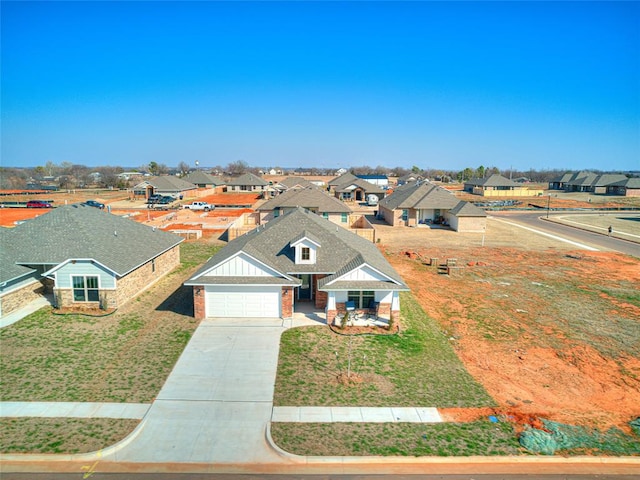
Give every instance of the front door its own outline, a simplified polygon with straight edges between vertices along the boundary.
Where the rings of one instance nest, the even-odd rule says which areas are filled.
[[[298,290],[298,300],[311,300],[312,296],[311,281],[311,274],[302,274],[299,276],[302,282]]]

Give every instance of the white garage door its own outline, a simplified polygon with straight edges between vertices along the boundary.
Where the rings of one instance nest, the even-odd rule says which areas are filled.
[[[276,318],[280,317],[280,294],[281,290],[279,286],[247,287],[213,286],[206,286],[206,317],[253,317]]]

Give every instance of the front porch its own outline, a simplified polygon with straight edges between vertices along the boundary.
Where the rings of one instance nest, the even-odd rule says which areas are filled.
[[[315,307],[314,302],[296,302],[294,306],[294,310],[292,322],[292,326],[317,325],[327,325],[327,317],[326,312]],[[389,315],[377,314],[366,309],[358,309],[347,316],[347,322],[344,327],[371,327],[388,328],[391,320]],[[333,321],[334,325],[341,327],[346,309],[341,317],[337,315]]]

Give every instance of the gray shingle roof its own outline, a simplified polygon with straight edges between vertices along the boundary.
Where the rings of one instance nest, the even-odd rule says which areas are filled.
[[[269,183],[252,173],[246,173],[238,177],[232,179],[227,182],[227,186],[241,186],[245,185],[250,186],[265,186]]]
[[[355,185],[360,188],[366,193],[370,193],[379,194],[385,193],[386,190],[377,185],[371,183],[365,180],[356,177],[355,180],[336,185],[334,190],[337,192],[345,192],[349,190],[351,186]]]
[[[358,179],[359,178],[349,172],[347,172],[335,178],[328,182],[329,187],[330,186],[334,186],[343,185],[343,184],[352,182]]]
[[[408,289],[401,278],[373,243],[311,212],[299,208],[269,222],[266,226],[257,228],[230,242],[207,262],[186,284],[197,285],[204,283],[198,277],[217,265],[239,253],[244,252],[277,271],[287,275],[298,273],[318,273],[333,274],[337,272],[345,272],[365,263],[392,279],[393,282],[402,289]],[[291,239],[299,238],[304,231],[319,243],[315,264],[296,264],[293,250],[290,246]],[[328,281],[323,278],[323,284]]]
[[[183,241],[179,236],[135,222],[92,207],[77,205],[70,205],[56,208],[46,214],[19,225],[5,233],[7,244],[16,251],[15,262],[25,265],[35,265],[40,264],[57,265],[69,259],[93,259],[122,276]]]
[[[337,199],[314,187],[309,187],[304,189],[288,191],[274,197],[257,208],[258,211],[272,211],[278,208],[290,208],[301,207],[309,209],[315,209],[320,213],[351,213],[351,209],[342,202]]]
[[[221,185],[224,183],[220,177],[216,177],[205,172],[201,171],[194,171],[185,176],[184,180],[191,183],[195,185]]]
[[[400,209],[453,209],[460,201],[454,194],[443,188],[428,182],[424,182],[419,184],[413,183],[405,184],[395,189],[392,194],[380,201],[380,205],[391,210]]]
[[[471,203],[463,201],[461,201],[454,207],[449,212],[457,217],[488,217],[485,211]]]
[[[315,187],[317,188],[314,184],[307,180],[302,177],[288,177],[278,182],[278,184],[283,186],[287,189],[298,187],[304,188],[309,187]]]
[[[166,176],[157,176],[148,178],[143,182],[140,185],[147,183],[153,186],[157,190],[164,192],[179,192],[198,188],[194,184],[178,177],[168,175]]]
[[[622,186],[626,187],[630,189],[639,189],[640,187],[640,178],[627,178],[623,180],[622,180],[609,184],[609,186]]]
[[[0,227],[0,283],[7,282],[28,275],[34,271],[34,269],[20,265],[16,263],[16,256],[23,245],[11,241],[11,233],[12,229]]]
[[[467,184],[476,186],[495,187],[520,187],[520,185],[513,181],[501,175],[497,174],[494,174],[486,178],[473,178],[464,183]]]

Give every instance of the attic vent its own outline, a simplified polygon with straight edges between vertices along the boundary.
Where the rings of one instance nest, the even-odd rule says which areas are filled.
[[[117,236],[117,231],[114,231],[114,236]]]

